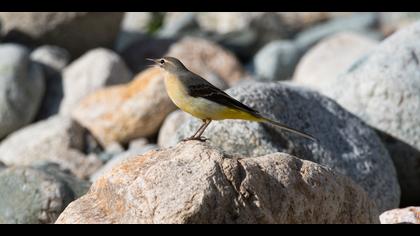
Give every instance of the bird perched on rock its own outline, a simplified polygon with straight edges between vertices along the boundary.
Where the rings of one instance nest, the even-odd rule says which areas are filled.
[[[304,137],[315,141],[314,137],[308,134],[289,127],[281,123],[265,117],[259,112],[236,100],[223,91],[219,89],[198,75],[190,71],[177,59],[173,57],[164,57],[160,59],[147,59],[152,61],[164,71],[165,86],[170,99],[182,110],[203,121],[203,123],[197,131],[190,137],[183,140],[198,140],[203,141],[207,140],[201,136],[207,127],[208,127],[212,120],[237,119],[260,122],[268,122],[286,131],[297,134]]]

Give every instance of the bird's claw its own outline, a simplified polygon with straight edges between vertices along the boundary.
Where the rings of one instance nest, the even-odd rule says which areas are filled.
[[[182,142],[191,141],[189,140],[194,140],[202,142],[206,142],[208,139],[204,137],[188,137],[190,138],[186,138],[182,140]]]

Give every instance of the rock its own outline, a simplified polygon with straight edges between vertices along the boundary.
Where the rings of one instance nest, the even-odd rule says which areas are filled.
[[[198,23],[203,30],[216,32],[220,34],[228,33],[242,30],[250,27],[251,22],[256,20],[264,14],[255,12],[251,13],[239,12],[207,12],[205,13],[201,13],[197,15],[197,19]],[[273,16],[276,14],[269,14]]]
[[[385,35],[388,36],[397,31],[414,23],[419,20],[420,20],[420,13],[418,12],[380,12],[379,15],[379,23],[381,32]]]
[[[166,148],[177,145],[176,135],[176,132],[183,123],[188,119],[189,115],[189,114],[184,112],[180,110],[176,110],[167,116],[163,124],[160,129],[158,137],[158,145],[161,147]]]
[[[55,45],[66,49],[70,52],[72,56],[77,57],[89,49],[100,47],[111,47],[117,35],[121,21],[123,16],[123,12],[1,12],[0,19],[3,23],[3,32],[5,35],[5,41],[17,42],[30,45],[48,44]]]
[[[148,140],[145,138],[140,138],[138,139],[137,139],[130,141],[128,149],[139,149],[144,147],[149,144]]]
[[[390,210],[385,212],[380,215],[380,220],[381,224],[420,224],[420,207],[405,207],[407,208],[400,209],[396,209]]]
[[[85,180],[82,180],[73,175],[72,173],[67,170],[61,168],[58,164],[49,162],[46,162],[35,165],[34,168],[41,170],[57,179],[58,180],[66,185],[66,187],[70,189],[72,191],[73,199],[76,199],[82,196],[87,193],[91,184],[91,183]]]
[[[252,29],[243,29],[245,30],[238,31],[222,34],[216,34],[206,35],[206,39],[207,38],[211,40],[232,52],[236,55],[241,62],[247,63],[252,60],[253,57],[258,51],[262,46],[267,43],[261,39],[257,31]]]
[[[244,158],[231,156],[214,149],[203,143],[194,141],[180,144],[176,148],[149,152],[142,156],[128,160],[117,166],[94,183],[88,194],[71,203],[59,217],[55,223],[230,223],[379,223],[377,210],[374,204],[363,190],[349,179],[313,162],[305,161],[283,153],[275,153],[267,156]]]
[[[176,39],[168,38],[158,38],[145,35],[145,36],[138,39],[127,47],[126,49],[121,51],[120,54],[129,67],[133,73],[138,73],[146,69],[148,65],[152,65],[150,61],[146,60],[146,58],[160,58],[164,56],[168,51],[171,45],[176,42]]]
[[[363,33],[369,31],[377,25],[378,21],[378,14],[370,12],[361,13],[355,14],[348,16],[338,17],[330,21],[312,27],[300,33],[296,37],[296,42],[302,52],[306,51],[318,42],[324,38],[331,35],[344,31],[361,32]]]
[[[420,204],[420,133],[420,115],[420,72],[419,68],[420,46],[416,41],[420,36],[420,22],[411,26],[396,33],[385,40],[370,53],[357,61],[341,76],[334,81],[329,86],[322,90],[323,93],[333,98],[346,109],[355,114],[380,132],[393,160],[397,170],[402,192],[402,202],[403,206]]]
[[[222,34],[240,31],[250,29],[255,30],[266,42],[270,39],[277,38],[290,38],[295,33],[303,28],[299,21],[299,13],[279,12],[207,12],[205,13],[199,13],[197,16],[198,23],[203,30],[212,31]]]
[[[197,20],[197,12],[166,12],[162,28],[157,33],[159,37],[176,37],[187,34],[191,32],[199,31],[199,26]]]
[[[205,39],[193,37],[185,37],[173,45],[171,47],[167,55],[175,57],[182,61],[185,66],[195,73],[200,75],[206,79],[206,74],[212,73],[224,80],[228,85],[232,85],[245,77],[246,77],[245,72],[241,64],[233,54],[216,44]]]
[[[87,157],[81,152],[84,145],[83,136],[84,130],[69,118],[57,115],[46,120],[37,122],[18,131],[7,137],[0,145],[0,160],[9,165],[33,165],[38,163],[47,161],[59,164],[62,168],[71,170],[77,176],[81,178],[87,177],[99,168],[102,164],[99,160]]]
[[[255,55],[254,60],[254,64],[255,72],[258,78],[262,80],[274,81],[281,80],[286,80],[290,78],[293,74],[295,67],[298,62],[300,58],[300,50],[293,42],[289,41],[282,40],[278,40],[270,43],[265,46]]]
[[[130,81],[133,76],[129,69],[126,66],[123,60],[115,53],[107,49],[100,48],[100,49],[91,50],[65,68],[63,76],[64,94],[64,99],[60,107],[60,114],[68,115],[82,98],[95,91],[106,86],[125,83]]]
[[[166,116],[176,108],[165,91],[163,79],[160,69],[156,68],[151,68],[136,76],[133,82],[125,85],[114,86],[100,90],[91,94],[81,101],[72,114],[75,120],[77,121],[89,130],[103,146],[107,146],[113,142],[127,143],[131,140],[142,137],[148,137],[156,133]]]
[[[119,165],[120,165],[120,163],[139,157],[138,156],[148,152],[152,150],[158,150],[159,146],[152,144],[147,144],[140,147],[131,147],[126,151],[113,156],[110,159],[107,163],[92,175],[90,179],[93,183],[94,182],[108,173],[115,167]]]
[[[351,178],[368,192],[371,199],[375,200],[380,211],[398,207],[400,198],[400,191],[393,163],[386,149],[375,132],[357,118],[331,100],[313,91],[288,83],[266,83],[250,82],[241,84],[226,91],[232,96],[269,117],[294,128],[311,134],[317,138],[319,142],[314,142],[296,135],[281,131],[270,125],[253,122],[235,120],[217,121],[213,122],[204,133],[212,146],[219,148],[229,153],[237,153],[247,156],[256,156],[270,154],[276,152],[285,152],[303,159],[312,161],[327,166],[340,173]],[[176,143],[192,134],[198,127],[201,121],[191,117],[178,129],[175,140],[169,143]]]
[[[296,83],[320,90],[324,87],[328,86],[338,76],[343,73],[358,59],[366,54],[379,44],[378,42],[370,38],[364,36],[358,33],[350,32],[341,32],[323,39],[315,46],[308,51],[302,58],[296,68],[293,79]]]
[[[63,89],[61,72],[70,61],[70,55],[65,49],[55,46],[50,45],[46,45],[38,48],[32,52],[30,56],[32,60],[37,63],[41,66],[45,76],[46,84],[46,89],[41,106],[35,119],[36,120],[42,120],[47,118],[57,113],[58,113],[62,98],[63,98]]]
[[[2,162],[0,160],[0,171],[6,168],[6,165]]]
[[[45,86],[44,76],[40,66],[30,60],[28,50],[21,46],[14,44],[1,44],[0,47],[0,139],[6,136],[12,132],[30,123],[34,118],[39,108],[44,94]]]
[[[209,31],[214,34],[205,37],[211,39],[233,52],[244,62],[249,62],[258,50],[266,44],[274,40],[283,39],[291,39],[298,32],[316,23],[321,22],[333,17],[345,15],[349,13],[313,12],[247,12],[211,12],[209,13],[196,13],[203,29]]]
[[[53,223],[68,204],[75,199],[73,192],[66,183],[43,171],[35,168],[27,167],[11,167],[0,172],[0,224],[28,224]]]
[[[69,52],[65,49],[57,46],[51,45],[44,45],[37,48],[32,52],[30,56],[32,60],[44,66],[44,70],[47,76],[60,72],[66,67],[70,60],[70,56]]]
[[[151,12],[125,12],[123,20],[121,24],[121,28],[116,41],[115,46],[115,51],[120,52],[127,48],[131,44],[137,40],[142,38],[148,31],[148,26],[152,20],[153,16]]]

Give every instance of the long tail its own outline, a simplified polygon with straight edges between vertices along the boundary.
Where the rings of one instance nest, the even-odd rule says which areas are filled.
[[[304,132],[300,131],[297,130],[287,126],[281,123],[264,117],[260,117],[260,121],[267,122],[272,124],[279,128],[284,130],[301,136],[309,139],[315,142],[317,141],[317,139],[311,135]]]

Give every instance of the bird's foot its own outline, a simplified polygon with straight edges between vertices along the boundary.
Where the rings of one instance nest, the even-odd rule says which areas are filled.
[[[188,137],[190,138],[186,138],[182,140],[182,142],[191,141],[189,140],[194,140],[202,142],[206,142],[208,139],[204,137]]]

